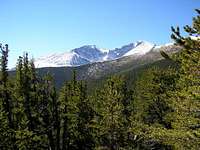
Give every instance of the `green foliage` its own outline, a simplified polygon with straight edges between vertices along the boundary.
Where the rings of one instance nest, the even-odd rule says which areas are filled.
[[[133,104],[135,109],[134,115],[135,119],[140,120],[146,123],[147,124],[157,124],[157,123],[161,124],[167,128],[170,128],[170,123],[169,125],[165,119],[165,115],[168,113],[173,111],[173,110],[170,106],[170,102],[168,99],[170,92],[174,90],[175,88],[175,81],[177,77],[177,75],[173,72],[176,70],[172,69],[164,70],[153,68],[148,70],[142,74],[140,80],[137,81],[135,91],[134,100]]]
[[[94,146],[93,134],[91,124],[93,119],[94,113],[89,100],[87,97],[87,91],[86,84],[82,81],[77,81],[76,77],[76,73],[74,70],[72,81],[68,82],[66,82],[62,90],[61,91],[59,100],[61,104],[60,106],[62,127],[62,149],[92,149]]]
[[[15,144],[14,129],[13,110],[13,102],[11,98],[11,92],[10,85],[8,79],[8,71],[7,67],[8,61],[8,54],[9,50],[8,49],[8,45],[6,44],[4,48],[0,43],[0,48],[2,56],[0,60],[1,60],[0,69],[0,109],[0,117],[1,123],[0,130],[2,131],[0,137],[2,139],[0,147],[13,148],[17,147],[16,146]]]
[[[151,147],[152,145],[148,145],[149,141],[154,142],[153,147],[155,148],[157,143],[162,144],[158,147],[166,149],[198,149],[200,146],[200,129],[200,120],[199,116],[200,104],[200,92],[199,94],[200,88],[199,68],[200,64],[200,48],[199,29],[200,19],[199,15],[193,19],[193,27],[186,26],[185,31],[189,33],[190,37],[183,37],[181,36],[179,27],[175,28],[172,28],[172,37],[178,45],[182,47],[181,51],[171,58],[165,54],[162,55],[166,58],[172,59],[179,64],[180,69],[174,70],[169,69],[164,71],[158,70],[149,70],[138,80],[136,90],[136,94],[134,97],[134,106],[137,110],[133,113],[132,120],[132,132],[144,138],[144,143],[146,143],[146,147]]]
[[[127,89],[126,88],[126,84],[122,77],[114,76],[107,80],[107,81],[101,90],[97,92],[97,94],[94,98],[96,103],[95,106],[96,117],[95,118],[95,124],[97,140],[97,148],[115,149],[119,149],[124,147],[127,146],[128,141],[128,124],[130,112],[129,104],[130,102],[130,96]]]
[[[194,18],[193,19],[193,23],[192,27],[188,26],[184,28],[186,32],[191,36],[187,37],[177,36],[179,35],[178,31],[174,31],[173,34],[175,40],[178,41],[182,41],[181,46],[183,46],[183,49],[179,55],[174,59],[180,63],[180,71],[178,72],[180,76],[179,80],[177,82],[177,89],[174,91],[173,96],[173,106],[176,108],[173,114],[177,119],[173,122],[173,127],[176,129],[180,129],[184,132],[186,132],[190,135],[190,139],[192,140],[182,139],[186,141],[188,141],[183,144],[191,146],[194,149],[200,146],[199,138],[200,130],[200,120],[199,116],[200,106],[200,77],[200,72],[199,74],[200,68],[199,69],[200,63],[200,41],[199,37],[200,29],[200,14],[198,10],[198,16]]]
[[[94,93],[89,90],[85,81],[77,80],[76,70],[70,76],[73,78],[65,83],[58,95],[54,84],[53,77],[48,73],[39,77],[34,66],[34,61],[28,59],[28,53],[18,59],[15,78],[10,80],[7,67],[8,61],[8,45],[4,46],[0,45],[1,54],[0,75],[0,149],[12,149],[16,150],[37,149],[65,150],[69,149],[78,150],[78,149],[85,150],[95,149],[100,150],[106,150],[145,149],[143,150],[158,149],[168,150],[175,149],[199,149],[200,145],[200,42],[200,10],[197,10],[198,16],[194,18],[192,26],[185,26],[185,31],[190,35],[186,38],[181,36],[179,27],[172,29],[172,37],[175,41],[177,45],[181,46],[183,50],[172,56],[168,56],[163,50],[160,54],[168,60],[161,62],[161,68],[154,68],[147,66],[137,72],[129,72],[129,75],[125,74],[126,70],[120,73],[127,76],[113,76],[109,78],[100,85]],[[178,67],[163,67],[169,61],[174,61],[173,65],[178,63]],[[140,78],[135,78],[136,74]],[[139,72],[142,72],[139,76]],[[92,95],[87,94],[92,93]]]
[[[133,96],[133,100],[132,105],[134,108],[131,118],[132,122],[131,130],[134,135],[140,140],[139,147],[143,149],[149,149],[153,148],[160,149],[167,149],[170,147],[155,138],[150,137],[152,134],[152,129],[156,132],[161,128],[172,129],[171,125],[172,119],[169,114],[174,111],[170,104],[172,103],[168,98],[170,94],[175,88],[175,81],[178,76],[174,73],[174,69],[170,68],[166,70],[156,69],[158,68],[153,68],[148,70],[141,74],[140,79],[136,83],[135,93]]]

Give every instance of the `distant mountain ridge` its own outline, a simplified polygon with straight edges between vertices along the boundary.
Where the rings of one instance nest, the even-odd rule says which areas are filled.
[[[97,62],[101,62],[114,60],[128,56],[129,56],[133,55],[137,57],[138,56],[144,55],[153,49],[156,48],[156,45],[152,43],[144,41],[139,41],[137,42],[128,44],[128,45],[123,46],[120,48],[116,48],[112,50],[106,50],[106,51],[100,48],[98,48],[94,45],[88,45],[80,47],[81,48],[76,48],[70,51],[71,52],[58,53],[42,57],[39,58],[35,60],[35,64],[36,68],[55,67],[62,67],[69,66],[74,67]]]
[[[123,48],[122,57],[120,56],[113,60],[108,60],[108,57],[104,62],[104,60],[96,62],[90,63],[86,56],[90,58],[90,54],[86,55],[86,53],[84,57],[80,55],[82,51],[78,54],[73,51],[70,53],[64,53],[51,55],[43,57],[40,61],[47,61],[43,64],[42,68],[40,63],[40,68],[36,69],[38,73],[42,77],[48,73],[52,74],[58,89],[61,88],[64,82],[72,79],[73,70],[76,70],[78,80],[85,80],[89,82],[91,88],[91,85],[96,83],[101,80],[115,74],[128,74],[129,78],[134,81],[139,74],[140,70],[146,69],[153,64],[156,66],[160,66],[166,68],[171,65],[177,65],[171,60],[166,59],[160,54],[160,50],[166,52],[169,56],[179,52],[182,48],[178,46],[171,44],[166,44],[161,46],[154,46],[151,50],[147,52],[147,51],[143,49],[141,51],[140,47],[134,46],[137,48],[131,49],[134,51],[128,50],[124,50],[124,46]],[[85,61],[85,65],[70,66],[66,66],[67,63],[69,63],[69,60],[71,60],[78,64],[81,61]],[[52,66],[51,60],[53,60],[55,64],[52,65],[58,65],[58,67]],[[107,54],[109,53],[109,50],[103,50],[103,53]],[[15,74],[15,70],[10,70],[10,74]],[[71,58],[67,61],[66,63],[66,58]],[[96,47],[93,45],[92,49]],[[98,60],[93,59],[94,62]],[[107,56],[105,55],[100,58]],[[125,56],[125,54],[128,55],[129,56]],[[148,47],[151,48],[151,45]],[[139,54],[136,52],[140,52]],[[131,43],[130,46],[131,48]]]

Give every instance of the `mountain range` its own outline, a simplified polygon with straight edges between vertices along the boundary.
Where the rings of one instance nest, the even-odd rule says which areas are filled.
[[[119,74],[127,76],[130,84],[135,81],[137,77],[139,77],[141,72],[152,66],[166,68],[169,66],[176,66],[173,61],[164,59],[160,52],[163,51],[170,55],[179,51],[182,48],[171,43],[158,46],[149,42],[140,41],[133,43],[111,50],[98,48],[94,45],[88,45],[78,48],[62,53],[58,53],[45,56],[39,58],[35,60],[35,64],[37,71],[40,76],[43,76],[49,73],[53,76],[56,86],[58,89],[62,87],[63,83],[68,80],[72,79],[73,70],[76,70],[77,78],[79,80],[83,80],[88,81],[88,85],[92,91],[96,84],[100,84],[105,79],[111,75]],[[11,71],[10,70],[10,74],[15,74],[15,69]]]
[[[53,67],[57,67],[70,66],[72,67],[99,62],[111,61],[114,60],[129,56],[132,56],[139,57],[144,55],[152,50],[155,50],[163,46],[157,46],[154,44],[149,42],[143,41],[136,41],[138,42],[131,43],[127,45],[125,45],[120,48],[116,48],[111,50],[107,49],[101,49],[94,45],[86,45],[79,48],[76,48],[72,50],[62,53],[57,53],[41,57],[35,60],[35,64],[36,68]]]
[[[53,75],[56,86],[58,88],[62,87],[63,83],[68,80],[72,79],[72,74],[73,70],[76,70],[78,80],[83,80],[88,81],[89,86],[91,90],[98,84],[99,84],[105,79],[111,75],[117,74],[126,75],[129,79],[130,83],[134,82],[137,77],[140,76],[140,73],[148,68],[153,66],[158,67],[166,68],[171,65],[174,66],[174,61],[164,59],[162,55],[161,57],[160,51],[163,51],[170,55],[177,52],[181,49],[180,47],[172,44],[168,44],[159,46],[157,46],[148,42],[138,42],[134,43],[112,50],[104,50],[100,49],[95,46],[84,46],[65,53],[51,55],[37,59],[35,63],[37,68],[38,73],[42,76],[46,75],[47,72]]]

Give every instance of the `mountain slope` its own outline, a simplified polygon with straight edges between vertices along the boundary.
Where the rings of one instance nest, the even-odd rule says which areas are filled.
[[[40,68],[38,69],[38,73],[42,76],[48,72],[52,74],[54,77],[57,88],[61,87],[64,82],[64,81],[69,80],[72,78],[72,71],[76,69],[78,79],[89,81],[90,84],[94,84],[98,81],[109,76],[114,74],[118,74],[126,72],[138,72],[136,71],[141,69],[139,68],[146,68],[143,66],[148,66],[151,64],[156,64],[160,62],[162,62],[163,67],[164,65],[168,66],[169,63],[170,65],[170,60],[163,60],[165,59],[161,56],[159,51],[162,50],[169,54],[175,53],[179,51],[180,49],[181,48],[173,45],[169,45],[171,46],[166,46],[150,50],[149,52],[144,55],[140,56],[136,56],[132,55],[124,57],[114,60],[102,62],[98,62],[75,67],[54,67]]]

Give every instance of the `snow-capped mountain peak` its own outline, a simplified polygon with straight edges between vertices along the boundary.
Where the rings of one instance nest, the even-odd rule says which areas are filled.
[[[86,59],[91,62],[99,61],[102,56],[103,58],[103,54],[104,55],[100,49],[99,49],[94,45],[89,45],[85,46],[82,47],[78,48],[77,48],[71,51],[79,55],[83,58]]]
[[[95,45],[86,45],[79,48],[76,48],[70,51],[69,51],[62,53],[57,53],[53,54],[43,57],[38,58],[35,62],[35,66],[38,68],[47,67],[52,67],[71,66],[76,66],[97,62],[99,62],[111,60],[118,59],[122,57],[134,55],[132,56],[139,56],[144,55],[153,49],[154,49],[155,45],[149,42],[143,41],[136,41],[138,42],[131,43],[120,48],[116,48],[112,50],[106,49],[97,48],[97,46]]]

